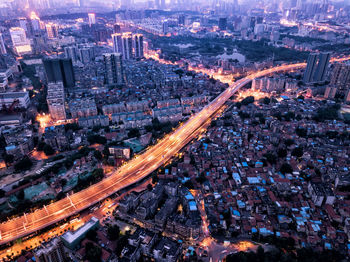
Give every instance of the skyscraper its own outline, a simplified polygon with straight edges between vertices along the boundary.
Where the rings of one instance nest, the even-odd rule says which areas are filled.
[[[95,24],[96,24],[96,17],[94,13],[89,13],[88,15],[89,23],[90,27]]]
[[[122,34],[118,33],[116,33],[112,35],[113,48],[113,52],[118,53],[122,53]]]
[[[133,53],[132,38],[132,34],[130,33],[124,33],[122,36],[122,58],[126,60],[132,59],[133,57]]]
[[[75,86],[75,79],[72,62],[72,59],[47,59],[43,61],[45,70],[47,77],[48,82],[63,82],[64,87],[71,87]]]
[[[140,58],[144,57],[144,52],[143,39],[143,35],[141,34],[137,34],[133,36],[133,42],[134,54],[135,58]]]
[[[106,84],[111,86],[124,84],[123,83],[123,71],[122,58],[122,54],[118,53],[108,53],[110,54],[105,54],[103,55],[104,59],[105,69],[105,80]]]
[[[325,80],[326,75],[328,67],[331,54],[330,52],[326,52],[324,53],[320,53],[319,55],[319,59],[318,63],[314,76],[314,82],[324,82]]]
[[[316,53],[312,53],[308,55],[307,66],[304,74],[304,78],[303,79],[304,83],[309,83],[313,81],[313,77],[315,70],[317,62],[317,55]]]
[[[321,54],[313,53],[309,54],[309,56],[307,62],[307,66],[304,75],[303,81],[306,83],[318,82],[322,82],[326,80],[325,79],[329,62],[331,55],[332,54],[328,52],[326,53],[319,53]]]
[[[0,32],[0,54],[5,55],[3,54],[7,54],[6,46],[5,45],[3,36]]]

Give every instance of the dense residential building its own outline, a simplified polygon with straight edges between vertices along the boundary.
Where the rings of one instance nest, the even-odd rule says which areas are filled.
[[[65,95],[63,82],[52,82],[48,84],[47,97],[47,102],[51,118],[56,121],[59,120],[64,120],[66,119],[65,100]]]
[[[4,93],[0,93],[0,102],[2,107],[8,108],[12,107],[19,108],[28,108],[28,107],[30,103],[30,99],[28,93],[29,92],[6,92]]]
[[[64,250],[62,241],[58,238],[56,238],[51,241],[47,243],[42,244],[34,253],[35,261],[42,262],[65,262],[67,258]]]

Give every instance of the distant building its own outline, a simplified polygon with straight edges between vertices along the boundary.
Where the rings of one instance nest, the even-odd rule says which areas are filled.
[[[112,35],[113,48],[113,52],[118,53],[122,53],[122,34],[120,33],[116,33]]]
[[[7,52],[3,36],[0,32],[0,54],[2,55],[7,54]]]
[[[89,13],[88,15],[89,23],[90,27],[95,24],[96,24],[96,15],[93,13]]]
[[[325,94],[325,98],[334,98],[336,94],[339,94],[345,96],[345,101],[349,101],[350,99],[350,64],[336,63],[333,68],[331,75],[330,83],[326,90]]]
[[[67,261],[66,255],[64,251],[64,248],[62,242],[59,238],[54,238],[54,239],[47,243],[42,244],[39,248],[34,251],[34,253],[35,261],[40,262],[63,262]]]
[[[135,58],[143,58],[144,56],[144,50],[143,39],[143,35],[141,34],[137,34],[133,36],[133,42],[134,54]]]
[[[95,50],[94,45],[90,45],[87,44],[83,45],[78,46],[79,60],[84,64],[85,64],[89,63],[93,61],[95,57]]]
[[[119,33],[121,32],[121,28],[120,24],[116,23],[117,24],[114,24],[113,28],[113,32],[114,34]]]
[[[133,58],[133,51],[132,38],[132,34],[130,33],[126,33],[122,35],[122,58],[126,60],[128,60]]]
[[[55,83],[50,83],[48,84],[47,97],[47,102],[51,118],[56,121],[59,120],[66,120],[65,101],[64,87],[62,82],[57,82]]]
[[[53,39],[58,38],[58,27],[57,25],[52,23],[49,23],[45,25],[46,29],[47,36],[49,39]]]
[[[75,79],[72,62],[72,59],[47,59],[43,61],[45,70],[47,77],[48,82],[63,82],[64,87],[74,87],[75,85]]]
[[[65,58],[70,59],[72,59],[72,61],[74,64],[77,63],[78,59],[78,50],[76,46],[68,46],[64,48]]]
[[[105,80],[107,85],[119,85],[123,84],[123,71],[122,58],[122,54],[118,53],[112,53],[110,54],[105,54],[103,55],[104,59],[105,69]]]
[[[223,31],[227,29],[227,18],[219,18],[219,22],[218,25],[219,29]]]

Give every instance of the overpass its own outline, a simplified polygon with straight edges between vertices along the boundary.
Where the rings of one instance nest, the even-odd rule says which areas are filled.
[[[167,135],[155,145],[151,147],[141,155],[137,156],[118,169],[109,177],[79,192],[69,195],[65,198],[50,204],[34,211],[4,222],[0,224],[0,244],[4,244],[43,229],[75,214],[103,200],[116,192],[137,182],[145,177],[168,161],[193,139],[197,138],[200,134],[206,130],[212,119],[224,105],[232,95],[255,78],[261,77],[274,73],[284,71],[289,71],[304,68],[307,63],[296,63],[298,64],[283,65],[260,71],[234,82],[223,92],[199,112],[191,117],[188,121],[179,127],[172,133]],[[348,60],[349,56],[345,58],[333,59],[333,61],[341,61]]]

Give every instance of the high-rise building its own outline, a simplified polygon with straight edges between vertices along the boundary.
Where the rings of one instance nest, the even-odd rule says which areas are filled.
[[[41,28],[40,22],[40,18],[37,16],[35,12],[32,12],[30,17],[32,30],[33,30],[33,33],[39,31]]]
[[[18,46],[27,45],[28,43],[27,36],[26,38],[26,33],[24,29],[19,27],[13,27],[11,28],[10,29],[10,33],[12,42],[14,47]]]
[[[110,54],[105,54],[103,55],[104,59],[105,69],[105,81],[107,85],[119,85],[123,84],[123,71],[122,58],[122,54],[118,53],[108,53]]]
[[[350,64],[336,63],[333,68],[332,72],[331,73],[331,77],[329,86],[326,88],[325,95],[323,95],[327,98],[334,98],[336,94],[338,94],[345,97],[345,101],[350,101]]]
[[[219,18],[219,24],[218,22],[219,29],[223,31],[227,29],[227,18]]]
[[[181,25],[185,25],[186,16],[184,14],[180,14],[178,18],[178,24]]]
[[[165,9],[166,8],[166,4],[165,0],[160,0],[160,9]]]
[[[113,32],[114,34],[119,33],[121,33],[121,28],[120,24],[116,23],[117,24],[114,24],[113,28]]]
[[[3,54],[7,54],[7,52],[3,36],[0,32],[0,54],[5,55]]]
[[[118,33],[116,33],[112,35],[113,48],[113,52],[116,53],[122,53],[122,34]]]
[[[65,96],[63,82],[58,82],[54,83],[50,82],[52,83],[48,83],[47,96],[47,102],[51,118],[55,121],[61,120],[65,120],[66,118],[65,103]]]
[[[32,50],[30,43],[27,39],[26,34],[24,29],[19,27],[12,27],[10,30],[11,39],[15,50],[18,55],[29,54],[33,51]]]
[[[308,55],[307,66],[304,74],[304,78],[303,79],[304,83],[309,83],[313,81],[313,76],[316,68],[317,60],[317,55],[316,53],[312,53]]]
[[[51,39],[59,38],[58,37],[58,27],[57,25],[52,23],[49,23],[45,25],[48,38]]]
[[[325,53],[319,53],[321,54],[311,53],[309,56],[307,62],[307,66],[304,75],[303,81],[306,83],[318,82],[322,82],[326,80],[325,79],[331,55],[330,51]]]
[[[133,42],[134,54],[135,58],[143,58],[144,56],[143,36],[142,34],[141,34],[135,34],[133,37]]]
[[[27,18],[19,18],[19,27],[25,30],[25,32],[28,32]]]
[[[76,46],[68,46],[64,48],[65,56],[65,58],[72,59],[72,61],[74,64],[77,63],[78,59],[78,50]]]
[[[124,33],[122,36],[122,58],[126,60],[132,59],[133,57],[133,53],[132,38],[132,34],[130,33]]]
[[[71,87],[75,86],[75,79],[73,67],[72,63],[72,59],[45,59],[43,62],[48,82],[63,82],[64,87]]]
[[[96,24],[96,17],[94,13],[89,13],[88,15],[89,23],[90,27],[95,24]]]
[[[80,61],[84,64],[90,63],[94,58],[95,57],[94,46],[92,45],[81,45],[83,46],[79,46],[79,57]]]
[[[168,20],[164,20],[162,23],[162,32],[165,36],[169,31],[169,25]]]
[[[43,244],[36,250],[34,252],[35,261],[40,262],[62,262],[67,261],[62,241],[58,238],[56,238],[44,244]]]
[[[324,82],[326,77],[328,67],[331,56],[331,54],[330,52],[326,52],[324,53],[320,53],[319,55],[319,59],[317,67],[315,71],[314,78],[314,82]]]

